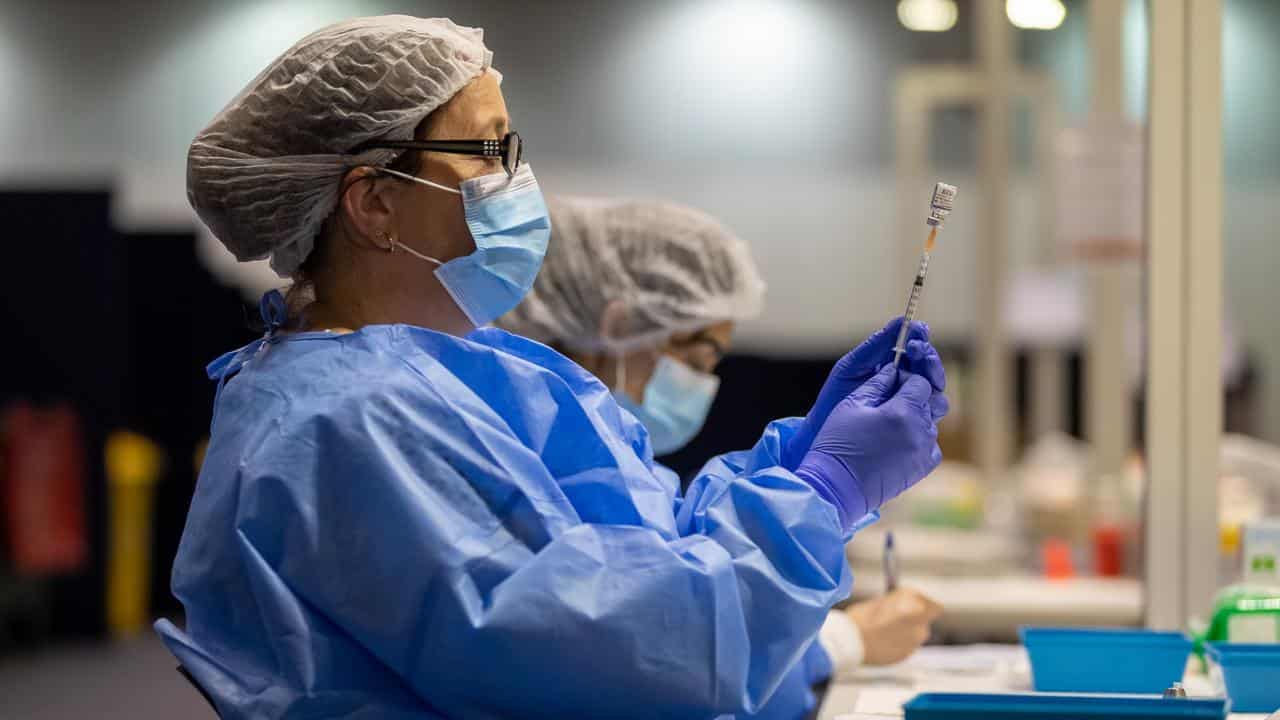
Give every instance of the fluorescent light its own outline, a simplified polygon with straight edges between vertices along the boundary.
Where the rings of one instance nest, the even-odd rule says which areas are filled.
[[[903,26],[913,31],[930,32],[943,32],[952,28],[956,23],[958,16],[958,10],[954,0],[900,0],[897,9],[898,17]]]
[[[1018,28],[1025,29],[1051,30],[1061,25],[1067,13],[1066,9],[1061,0],[1006,0],[1006,14],[1011,23]]]
[[[803,8],[778,0],[739,0],[735,2],[724,2],[707,6],[702,21],[710,26],[704,40],[721,58],[734,64],[745,63],[763,65],[775,64],[779,56],[793,52],[803,43],[802,32]]]

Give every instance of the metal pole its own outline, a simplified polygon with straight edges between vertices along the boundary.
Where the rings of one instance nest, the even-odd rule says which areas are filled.
[[[1084,370],[1086,434],[1091,450],[1087,513],[1094,510],[1102,478],[1110,477],[1114,483],[1123,477],[1126,457],[1131,445],[1132,414],[1126,346],[1128,311],[1139,301],[1140,291],[1132,281],[1132,273],[1126,272],[1127,259],[1111,259],[1103,257],[1092,261],[1089,271],[1090,301],[1090,321]],[[1125,126],[1123,55],[1125,3],[1112,0],[1093,0],[1088,4],[1092,71],[1092,99],[1089,125],[1104,138]]]
[[[981,186],[981,208],[977,246],[977,342],[975,384],[976,459],[988,482],[1002,482],[1007,468],[1012,438],[1010,391],[1013,377],[1008,353],[1006,331],[1002,309],[1008,271],[1008,201],[1010,145],[1010,86],[1012,71],[1012,29],[1006,18],[1003,0],[981,0],[977,7],[977,44],[980,67],[984,83],[980,114],[980,136],[979,175]]]
[[[1147,625],[1155,629],[1181,629],[1187,617],[1183,594],[1183,476],[1184,400],[1184,307],[1182,281],[1185,270],[1182,250],[1185,164],[1185,69],[1183,58],[1186,11],[1185,0],[1163,0],[1150,4],[1149,123],[1146,159],[1147,309],[1148,324],[1147,355],[1146,454],[1148,467],[1145,532],[1146,554]]]
[[[1222,239],[1221,40],[1222,0],[1162,0],[1151,5],[1150,109],[1147,216],[1148,254],[1148,439],[1147,550],[1148,625],[1160,628],[1181,628],[1190,616],[1207,612],[1216,584],[1218,446],[1222,425],[1222,390],[1220,369],[1222,304]]]
[[[1186,270],[1186,423],[1185,579],[1187,612],[1207,618],[1217,585],[1218,542],[1217,491],[1219,471],[1219,443],[1223,426],[1223,394],[1221,364],[1223,301],[1223,272],[1222,69],[1222,24],[1223,0],[1197,0],[1189,4],[1183,54],[1187,61],[1187,156],[1186,231],[1184,235]]]

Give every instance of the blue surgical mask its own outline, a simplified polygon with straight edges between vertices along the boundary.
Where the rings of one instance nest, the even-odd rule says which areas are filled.
[[[647,429],[655,455],[665,455],[680,449],[693,439],[704,424],[719,387],[719,377],[698,371],[666,355],[660,355],[652,376],[646,385],[641,403],[637,404],[625,392],[625,363],[622,358],[618,358],[619,378],[614,393],[618,403],[632,413]]]
[[[421,253],[392,239],[391,250],[401,249],[416,257],[439,265],[434,274],[473,325],[477,327],[486,325],[515,307],[530,290],[541,267],[551,234],[548,211],[542,194],[529,165],[525,162],[511,178],[504,172],[466,180],[456,189],[393,170],[381,169],[383,173],[461,195],[465,218],[477,248],[470,254],[444,262]]]

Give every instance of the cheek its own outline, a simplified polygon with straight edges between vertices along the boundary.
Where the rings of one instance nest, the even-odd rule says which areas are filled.
[[[645,387],[651,379],[656,368],[656,358],[648,355],[642,355],[634,358],[628,363],[627,384],[626,392],[639,402],[643,400]]]
[[[714,374],[715,369],[720,360],[712,350],[705,350],[700,352],[695,353],[689,362],[690,366],[701,372],[708,374]]]
[[[713,374],[719,360],[715,352],[701,345],[699,348],[671,354],[675,359],[698,371],[709,374]]]
[[[402,235],[407,238],[412,238],[416,246],[424,248],[428,253],[444,261],[468,254],[474,250],[474,244],[464,218],[461,197],[435,189],[425,189],[411,200],[414,204],[402,214],[400,223]]]

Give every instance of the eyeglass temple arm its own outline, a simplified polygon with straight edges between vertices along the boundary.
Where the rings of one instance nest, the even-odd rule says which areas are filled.
[[[435,140],[431,141],[379,141],[362,144],[350,151],[353,155],[372,149],[389,149],[412,150],[458,154],[492,155],[497,156],[505,145],[496,141],[468,140]]]

